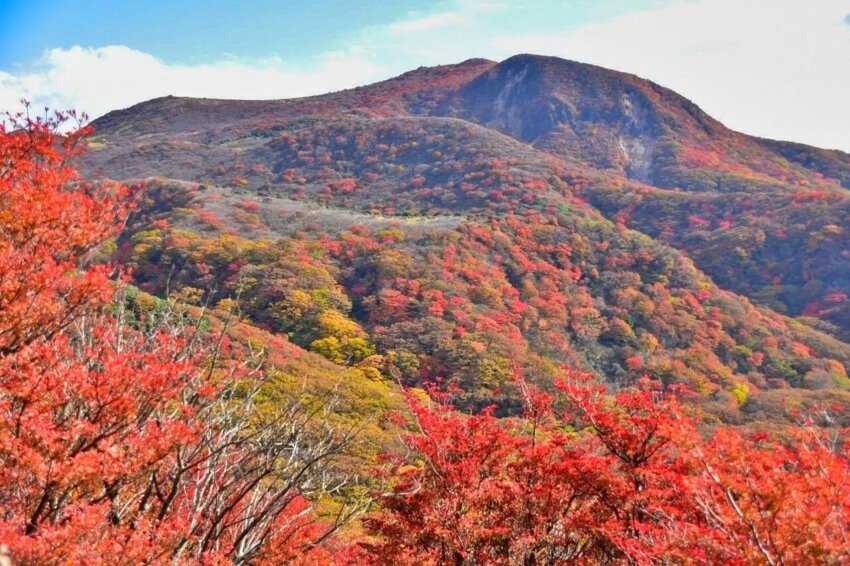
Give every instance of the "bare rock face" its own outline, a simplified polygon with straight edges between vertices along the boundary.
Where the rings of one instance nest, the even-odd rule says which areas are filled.
[[[614,168],[642,182],[650,182],[653,170],[653,150],[659,138],[670,131],[660,110],[659,92],[681,106],[687,106],[689,102],[642,79],[589,65],[553,58],[520,54],[492,67],[446,100],[438,111],[478,123],[550,152],[607,168]]]

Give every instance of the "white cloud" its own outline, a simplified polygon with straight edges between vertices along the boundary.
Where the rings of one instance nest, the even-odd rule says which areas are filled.
[[[391,35],[427,31],[442,28],[449,26],[463,24],[468,20],[462,15],[455,12],[445,12],[397,22],[390,24],[387,28]]]
[[[277,58],[252,62],[228,61],[198,65],[170,65],[146,53],[123,46],[88,48],[76,46],[69,49],[50,49],[32,69],[16,73],[0,72],[0,110],[18,110],[22,98],[30,100],[35,107],[46,106],[56,109],[76,109],[97,117],[111,110],[125,107],[159,96],[169,95],[220,98],[248,98],[257,99],[288,98],[324,93],[370,82],[385,76],[387,72],[359,49],[326,53],[310,68],[292,66]]]
[[[833,0],[802,2],[794,0],[697,0],[677,2],[665,8],[628,14],[603,22],[560,33],[512,35],[490,38],[489,49],[500,57],[519,52],[549,54],[596,64],[640,75],[673,89],[690,98],[711,115],[735,129],[760,136],[791,140],[850,151],[850,29],[845,26],[846,2]]]

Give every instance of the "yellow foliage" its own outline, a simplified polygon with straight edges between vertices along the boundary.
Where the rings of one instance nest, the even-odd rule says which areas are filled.
[[[156,307],[158,302],[156,298],[148,294],[144,293],[141,293],[137,296],[136,296],[134,301],[136,306],[140,312],[144,313],[152,311]]]
[[[216,308],[221,311],[228,313],[232,313],[236,311],[237,306],[237,302],[235,300],[228,298],[220,300]]]
[[[638,343],[642,352],[651,353],[655,352],[659,345],[659,341],[653,334],[646,332],[642,332],[639,338]]]
[[[749,391],[749,387],[745,384],[741,383],[736,383],[733,387],[731,392],[740,406],[747,400]]]
[[[342,364],[346,362],[346,357],[343,352],[340,340],[334,336],[330,336],[319,339],[313,341],[310,346],[310,350],[337,364]]]
[[[177,301],[178,302],[192,305],[199,304],[205,292],[201,289],[187,286],[182,288],[177,291],[172,293],[169,298]]]
[[[318,317],[318,322],[321,333],[326,336],[331,336],[341,340],[348,337],[363,337],[365,334],[358,324],[336,310],[331,309],[324,312]]]

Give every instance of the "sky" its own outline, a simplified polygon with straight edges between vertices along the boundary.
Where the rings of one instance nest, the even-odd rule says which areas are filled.
[[[288,98],[330,92],[386,79],[417,67],[458,62],[478,56],[500,61],[518,53],[552,55],[633,73],[672,88],[733,129],[764,137],[797,141],[850,152],[850,0],[347,0],[204,0],[176,2],[172,0],[0,0],[0,110],[19,110],[21,98],[39,106],[86,111],[92,118],[151,98],[168,95],[222,98]]]

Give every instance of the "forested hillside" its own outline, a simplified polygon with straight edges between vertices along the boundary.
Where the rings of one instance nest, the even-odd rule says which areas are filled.
[[[729,423],[786,420],[788,399],[806,406],[847,396],[848,247],[844,227],[848,193],[837,177],[847,155],[810,150],[806,157],[787,158],[794,146],[771,143],[732,132],[671,91],[637,77],[559,59],[521,55],[499,63],[475,59],[453,66],[419,69],[383,83],[309,99],[247,102],[165,98],[106,116],[96,123],[86,171],[127,181],[141,178],[154,187],[122,243],[122,259],[135,265],[136,282],[155,294],[186,285],[201,288],[205,300],[216,302],[239,295],[244,313],[253,321],[335,361],[353,365],[374,352],[405,385],[422,385],[438,377],[460,385],[475,407],[495,402],[507,412],[517,398],[511,376],[516,366],[534,383],[548,389],[561,363],[597,372],[613,384],[627,384],[646,374],[691,387],[710,413]],[[351,327],[330,329],[330,316]]]
[[[840,563],[848,560],[850,458],[847,452],[850,350],[849,155],[786,142],[759,139],[731,131],[677,93],[635,76],[555,58],[520,55],[499,63],[479,59],[416,71],[376,84],[311,98],[269,101],[160,98],[108,114],[86,128],[68,130],[67,115],[12,117],[0,130],[0,541],[21,564],[232,564],[329,563],[473,564]]]

